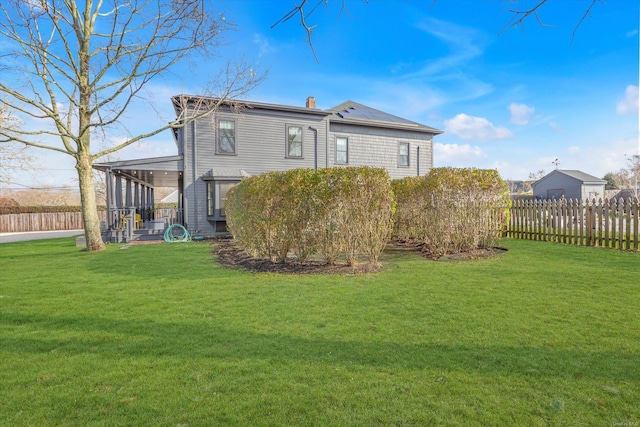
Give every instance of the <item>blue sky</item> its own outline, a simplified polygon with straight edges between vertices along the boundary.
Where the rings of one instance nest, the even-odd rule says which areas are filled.
[[[200,94],[228,59],[243,59],[260,72],[268,73],[266,80],[243,99],[304,107],[306,96],[315,96],[318,108],[326,109],[351,100],[445,131],[435,138],[434,166],[497,168],[504,179],[527,179],[530,172],[551,171],[557,157],[560,169],[579,169],[599,177],[625,166],[625,155],[640,154],[638,109],[640,3],[633,0],[611,0],[603,4],[598,1],[572,37],[572,33],[590,1],[551,0],[538,11],[541,24],[531,17],[522,28],[503,30],[511,18],[509,8],[526,9],[533,1],[397,0],[347,0],[345,11],[340,0],[331,0],[310,17],[307,24],[316,26],[312,38],[319,63],[306,42],[306,33],[295,18],[271,28],[293,5],[293,1],[226,0],[216,3],[235,29],[224,36],[225,43],[215,61],[190,63],[154,81],[148,92],[155,109],[141,106],[127,115],[133,133],[141,123],[161,126],[171,118],[170,96],[180,93]],[[73,185],[74,173],[71,161],[52,153],[33,152],[42,156],[48,173],[15,178],[29,185]],[[177,154],[169,132],[119,152],[118,159]]]

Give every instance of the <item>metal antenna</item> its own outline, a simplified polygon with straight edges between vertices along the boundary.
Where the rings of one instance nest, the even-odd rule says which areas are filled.
[[[555,165],[557,171],[558,167],[559,163],[560,163],[558,158],[557,158],[551,163]]]

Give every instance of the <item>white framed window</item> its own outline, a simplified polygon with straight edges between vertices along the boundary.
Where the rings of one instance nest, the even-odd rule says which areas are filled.
[[[216,154],[236,154],[236,143],[235,120],[227,120],[219,119],[218,122],[218,134],[216,150]]]
[[[236,185],[239,181],[207,181],[207,217],[223,218],[226,216],[225,209],[227,197],[227,193],[232,186]]]
[[[336,149],[336,164],[348,164],[348,138],[342,137],[337,137],[336,140],[335,151]]]
[[[303,131],[301,126],[287,126],[287,157],[292,158],[301,158],[303,151]]]
[[[398,166],[401,167],[410,167],[409,146],[410,148],[409,143],[401,142],[398,145]]]

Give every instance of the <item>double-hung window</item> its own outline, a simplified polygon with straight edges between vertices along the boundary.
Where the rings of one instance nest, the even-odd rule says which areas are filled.
[[[303,134],[301,126],[287,126],[287,157],[292,158],[302,158],[303,149],[302,151],[303,144]]]
[[[409,149],[409,143],[400,142],[398,146],[398,166],[401,167],[408,167],[410,166]]]
[[[336,137],[336,164],[348,164],[348,138],[342,137]]]
[[[221,118],[218,122],[218,134],[216,152],[218,154],[236,154],[236,144],[235,121],[231,120],[222,120]]]

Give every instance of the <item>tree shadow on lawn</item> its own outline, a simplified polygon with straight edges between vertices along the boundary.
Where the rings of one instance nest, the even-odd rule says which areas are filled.
[[[603,381],[637,381],[640,374],[640,355],[636,353],[620,353],[561,348],[528,346],[501,346],[497,345],[475,346],[430,343],[414,344],[391,342],[328,339],[321,337],[300,337],[227,329],[200,323],[184,324],[134,320],[119,320],[78,317],[67,318],[10,314],[5,313],[0,318],[4,331],[0,337],[0,347],[9,352],[75,355],[82,354],[100,354],[110,356],[198,359],[244,360],[248,359],[282,361],[294,360],[307,362],[349,364],[395,369],[456,371],[514,376],[579,378]],[[29,338],[16,333],[7,334],[9,327],[27,327]],[[79,331],[85,338],[55,338],[67,334],[78,335]],[[33,338],[34,332],[51,338]]]

